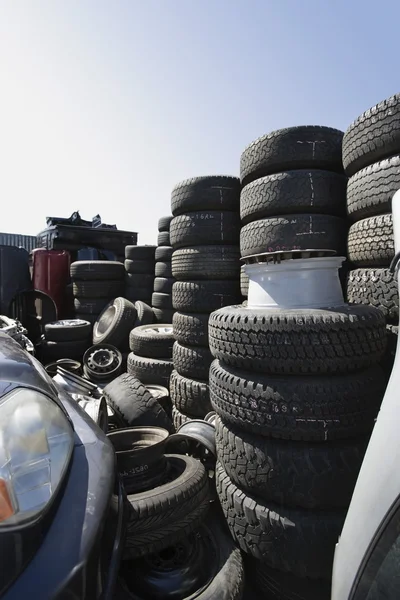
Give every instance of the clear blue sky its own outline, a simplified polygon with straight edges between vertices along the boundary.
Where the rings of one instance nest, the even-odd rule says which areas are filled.
[[[274,129],[298,124],[322,124],[345,129],[360,113],[382,99],[400,91],[398,32],[400,16],[400,3],[394,0],[378,3],[367,0],[4,0],[0,1],[0,204],[1,208],[0,231],[36,234],[44,227],[46,215],[67,216],[77,209],[85,219],[99,212],[105,221],[139,233],[139,243],[155,243],[158,217],[170,213],[170,193],[174,183],[191,176],[220,173],[238,175],[241,152],[250,141]]]

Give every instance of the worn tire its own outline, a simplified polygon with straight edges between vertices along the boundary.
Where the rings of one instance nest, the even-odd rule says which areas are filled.
[[[134,324],[134,328],[140,326],[152,324],[154,321],[154,314],[152,308],[146,303],[142,301],[137,300],[134,305],[137,312],[137,317]]]
[[[75,318],[81,320],[89,322],[92,328],[98,317],[98,315],[96,314],[86,314],[76,313],[75,316]]]
[[[209,314],[192,314],[175,312],[173,318],[173,328],[175,340],[182,345],[195,346],[202,346],[208,348],[208,326]]]
[[[139,356],[131,352],[128,356],[127,365],[127,372],[135,377],[145,384],[158,384],[169,388],[169,381],[171,373],[174,367],[172,360],[167,358],[163,359],[158,359]]]
[[[126,259],[124,262],[125,269],[127,273],[136,274],[146,274],[153,275],[154,273],[155,265],[154,260],[134,260]]]
[[[200,381],[181,376],[175,369],[171,374],[170,383],[170,396],[173,404],[182,414],[196,418],[203,418],[206,414],[212,410],[210,400],[208,381]]]
[[[379,362],[385,350],[386,344],[385,319],[382,313],[372,307],[364,306],[344,305],[331,310],[317,309],[277,309],[267,312],[263,309],[253,309],[241,306],[226,307],[212,313],[209,320],[209,341],[211,353],[226,364],[246,370],[272,374],[310,374],[345,373],[367,368]]]
[[[168,324],[159,324],[157,325],[146,325],[134,328],[130,333],[129,338],[129,346],[132,352],[138,356],[153,358],[172,358],[172,349],[174,342],[174,337],[172,325]]]
[[[116,417],[119,422],[121,427],[152,426],[162,427],[170,431],[172,430],[172,424],[165,411],[154,397],[138,379],[129,374],[124,373],[108,384],[104,389],[104,395],[107,402],[114,411]]]
[[[254,434],[272,438],[315,442],[342,439],[370,433],[372,428],[385,392],[386,380],[380,367],[376,366],[365,371],[332,377],[310,375],[285,377],[251,373],[228,367],[215,360],[211,365],[209,379],[211,405],[224,422]]]
[[[205,244],[210,245],[214,244],[237,245],[239,240],[240,226],[240,220],[239,216],[236,212],[222,211],[198,211],[178,216],[173,219],[171,223],[170,232],[171,245],[176,249]]]
[[[91,339],[92,327],[89,321],[77,319],[70,319],[66,320],[61,320],[44,324],[44,333],[46,340],[58,342],[79,341]]]
[[[256,220],[271,216],[298,213],[327,214],[345,218],[346,212],[346,191],[347,179],[344,175],[327,171],[310,169],[281,172],[258,179],[244,187],[241,193],[240,208],[240,215],[243,225]]]
[[[172,274],[175,279],[180,280],[205,280],[209,279],[216,280],[231,280],[239,278],[240,262],[240,252],[238,246],[226,246],[222,245],[218,246],[214,245],[210,246],[205,245],[176,250],[173,254],[172,259]]]
[[[247,298],[248,294],[249,284],[249,278],[246,272],[245,271],[245,267],[243,266],[241,267],[240,276],[240,285],[241,293],[243,297]]]
[[[170,262],[172,257],[173,250],[172,246],[168,245],[169,246],[158,246],[156,251],[155,258],[156,262]]]
[[[180,426],[187,422],[191,420],[193,420],[193,418],[186,415],[182,413],[174,406],[172,408],[172,418],[173,424],[176,430],[178,430]]]
[[[385,373],[387,380],[388,380],[391,374],[393,367],[396,354],[398,338],[398,326],[394,325],[386,325],[387,334],[387,338],[388,342],[386,351],[380,363]]]
[[[110,302],[100,315],[93,329],[93,344],[102,344],[107,343],[115,346],[122,351],[127,351],[129,347],[129,334],[134,325],[137,318],[137,312],[135,306],[125,298],[119,297]]]
[[[242,257],[269,252],[316,249],[333,250],[341,256],[346,255],[347,225],[345,219],[327,215],[313,214],[287,214],[289,215],[271,217],[252,222],[242,228],[240,236],[240,249]]]
[[[369,109],[358,117],[345,132],[343,140],[343,165],[347,175],[352,175],[365,167],[385,158],[399,153],[400,149],[400,94],[396,94]]]
[[[172,288],[175,281],[175,279],[173,278],[155,278],[154,281],[154,292],[165,293],[173,295],[172,294]]]
[[[217,417],[215,422],[217,455],[224,469],[234,483],[243,490],[258,497],[286,506],[301,507],[309,509],[319,508],[348,508],[368,442],[368,437],[348,440],[318,443],[282,441],[252,434],[224,423]]]
[[[83,315],[99,315],[108,304],[111,299],[103,298],[74,298],[74,305],[76,313],[79,313]]]
[[[165,216],[160,218],[158,222],[158,231],[161,232],[165,231],[169,231],[170,223],[173,217],[171,216],[173,215],[168,215],[170,216]]]
[[[165,278],[172,278],[172,270],[171,261],[169,261],[163,262],[159,261],[155,263],[155,276],[156,278],[160,277]]]
[[[171,246],[170,240],[170,236],[169,231],[162,231],[164,232],[159,232],[157,239],[157,245],[160,246]]]
[[[70,270],[70,274],[73,281],[80,280],[86,281],[111,280],[123,280],[124,274],[124,266],[122,263],[115,261],[92,261],[78,261],[71,263]]]
[[[111,299],[120,296],[124,290],[124,284],[123,280],[119,281],[104,281],[75,281],[73,284],[73,296],[79,298],[100,298]]]
[[[230,479],[219,463],[216,465],[216,484],[219,500],[229,528],[234,539],[243,551],[266,563],[270,567],[302,577],[321,578],[329,579],[331,575],[334,550],[344,522],[346,510],[328,511],[310,511],[280,506],[245,494]]]
[[[226,176],[205,176],[189,179],[178,183],[173,189],[171,197],[171,206],[173,215],[175,216],[194,211],[211,210],[236,211],[239,209],[240,192],[240,182],[238,178]]]
[[[151,303],[153,308],[166,309],[170,309],[171,311],[173,307],[172,304],[172,294],[163,293],[157,292],[153,292],[152,296],[152,300]]]
[[[154,262],[155,252],[157,247],[153,245],[145,245],[137,246],[133,245],[129,245],[125,247],[125,258],[134,261],[147,261]]]
[[[348,259],[356,266],[364,267],[383,266],[381,267],[389,266],[394,256],[395,251],[392,214],[385,214],[366,218],[351,225],[348,235]]]
[[[172,324],[174,312],[174,310],[166,309],[153,308],[153,312],[155,317],[155,322],[158,323],[165,323]]]
[[[208,379],[210,366],[213,359],[211,353],[208,348],[197,346],[185,346],[181,345],[177,342],[175,342],[173,348],[173,361],[174,367],[179,374],[185,377],[207,381]]]
[[[399,298],[397,281],[394,276],[388,268],[378,269],[357,269],[350,271],[347,281],[347,301],[354,304],[360,304],[372,306],[378,309],[383,313],[387,320],[399,322]]]
[[[208,281],[179,281],[174,283],[172,290],[172,300],[174,309],[181,312],[196,313],[209,313],[219,308],[236,303],[240,301],[240,293],[238,280],[233,281],[225,280],[212,280]]]
[[[343,172],[342,159],[342,148],[343,132],[328,127],[314,126],[297,126],[274,131],[255,140],[242,153],[240,164],[240,173],[242,185],[246,185],[250,182],[261,177],[275,173],[296,169],[322,169],[339,173]]]

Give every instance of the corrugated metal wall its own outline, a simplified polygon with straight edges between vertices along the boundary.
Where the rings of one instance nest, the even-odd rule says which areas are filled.
[[[29,252],[38,247],[37,238],[36,236],[31,236],[27,235],[4,233],[0,233],[0,245],[14,246],[19,247],[23,247]]]

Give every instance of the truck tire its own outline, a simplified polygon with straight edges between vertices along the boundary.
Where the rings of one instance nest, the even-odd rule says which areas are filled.
[[[127,372],[135,377],[145,384],[157,384],[169,388],[169,379],[174,366],[172,360],[167,358],[163,359],[158,359],[139,356],[131,352],[128,356],[127,363]]]
[[[212,410],[210,400],[208,381],[200,381],[181,376],[175,369],[171,374],[170,385],[170,394],[173,405],[182,413],[193,418],[203,418],[206,414]]]
[[[206,244],[210,245],[213,244],[238,244],[240,229],[240,221],[239,216],[236,212],[224,211],[198,211],[192,212],[175,217],[171,222],[170,233],[171,244],[174,249]]]
[[[208,380],[210,366],[213,359],[209,349],[199,346],[185,346],[181,345],[177,342],[175,342],[173,348],[173,361],[174,367],[179,374],[185,377],[202,380],[204,381]]]
[[[151,325],[146,325],[134,328],[130,333],[129,338],[129,345],[132,352],[138,356],[153,358],[172,358],[172,349],[174,342],[174,336],[171,324],[155,324]]]
[[[194,281],[179,281],[174,283],[172,291],[172,300],[174,308],[180,312],[197,313],[209,313],[219,308],[239,302],[240,298],[239,284],[237,279],[233,281],[226,280]]]
[[[122,263],[115,261],[98,261],[95,260],[91,261],[77,261],[72,263],[70,267],[70,272],[72,280],[94,281],[103,280],[123,280],[124,274],[124,266]]]
[[[388,321],[393,321],[398,322],[399,318],[399,298],[397,282],[389,268],[365,269],[360,268],[350,271],[347,281],[347,301],[353,304],[360,304],[373,306],[381,311]]]
[[[239,278],[240,264],[240,252],[238,246],[210,245],[179,249],[174,252],[172,258],[172,276],[178,280],[205,280],[209,279],[216,280],[231,280]]]
[[[194,211],[212,210],[237,211],[239,208],[240,196],[240,182],[238,178],[226,176],[205,176],[189,179],[181,182],[174,187],[171,198],[171,206],[173,215],[175,216]]]
[[[367,218],[355,223],[350,227],[348,235],[348,257],[354,266],[365,267],[384,267],[389,266],[394,256],[395,251],[392,214],[385,214]]]
[[[209,314],[192,314],[175,312],[173,316],[173,328],[175,340],[182,345],[195,346],[202,346],[208,348],[208,326]]]

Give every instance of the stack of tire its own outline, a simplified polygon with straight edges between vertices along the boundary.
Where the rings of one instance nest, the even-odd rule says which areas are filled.
[[[127,370],[129,374],[134,376],[144,384],[152,384],[164,386],[168,389],[173,366],[172,357],[172,350],[174,341],[172,324],[148,324],[133,328],[128,339],[131,352],[128,356],[127,363]]]
[[[76,317],[80,319],[88,321],[93,325],[96,320],[107,304],[116,297],[123,295],[124,289],[124,276],[125,272],[123,263],[115,261],[78,261],[71,263],[70,272],[73,285],[74,305]]]
[[[125,247],[125,298],[134,303],[141,300],[151,307],[151,301],[154,279],[155,255],[156,246],[147,245],[138,246],[130,245]]]
[[[171,216],[160,217],[158,224],[158,244],[155,254],[155,272],[154,285],[152,297],[152,306],[156,321],[159,323],[172,323],[173,310],[172,303],[172,286],[175,280],[172,276],[171,261],[173,249],[170,243],[170,224],[173,217]]]
[[[343,305],[332,309],[256,308],[240,306],[225,307],[212,313],[209,320],[209,344],[214,360],[210,369],[210,401],[216,413],[216,440],[217,450],[216,483],[221,506],[233,538],[247,555],[248,579],[268,598],[329,599],[333,555],[367,444],[385,390],[385,377],[378,363],[385,351],[386,335],[383,315],[373,307]],[[308,127],[276,132],[253,143],[242,155],[241,173],[244,184],[241,200],[241,214],[245,221],[241,240],[243,255],[298,249],[334,249],[342,255],[346,227],[339,215],[343,214],[345,178],[340,174],[341,134],[335,130]]]
[[[374,306],[380,309],[386,318],[388,335],[388,351],[383,363],[388,376],[391,372],[397,343],[399,312],[399,300],[397,283],[389,268],[394,255],[394,245],[391,203],[393,195],[400,187],[400,94],[382,102],[368,110],[353,122],[345,133],[343,143],[343,162],[346,173],[350,176],[347,191],[347,206],[348,216],[351,223],[348,236],[348,257],[352,267],[348,277],[347,288],[347,298],[349,302]]]
[[[170,393],[173,406],[173,417],[176,428],[189,419],[203,418],[211,409],[208,383],[209,369],[212,359],[208,343],[208,315],[217,308],[241,301],[239,282],[239,242],[240,222],[239,215],[240,183],[238,178],[221,176],[210,176],[186,180],[177,185],[172,192],[171,206],[174,217],[170,225],[170,240],[174,251],[172,257],[172,275],[177,280],[173,285],[172,291],[174,312],[173,325],[175,341],[173,352],[174,369],[170,383]]]
[[[86,351],[91,345],[92,327],[90,323],[87,319],[69,319],[67,320],[61,320],[45,324],[43,338],[41,343],[42,361],[46,364],[50,362],[65,358],[80,361]]]

